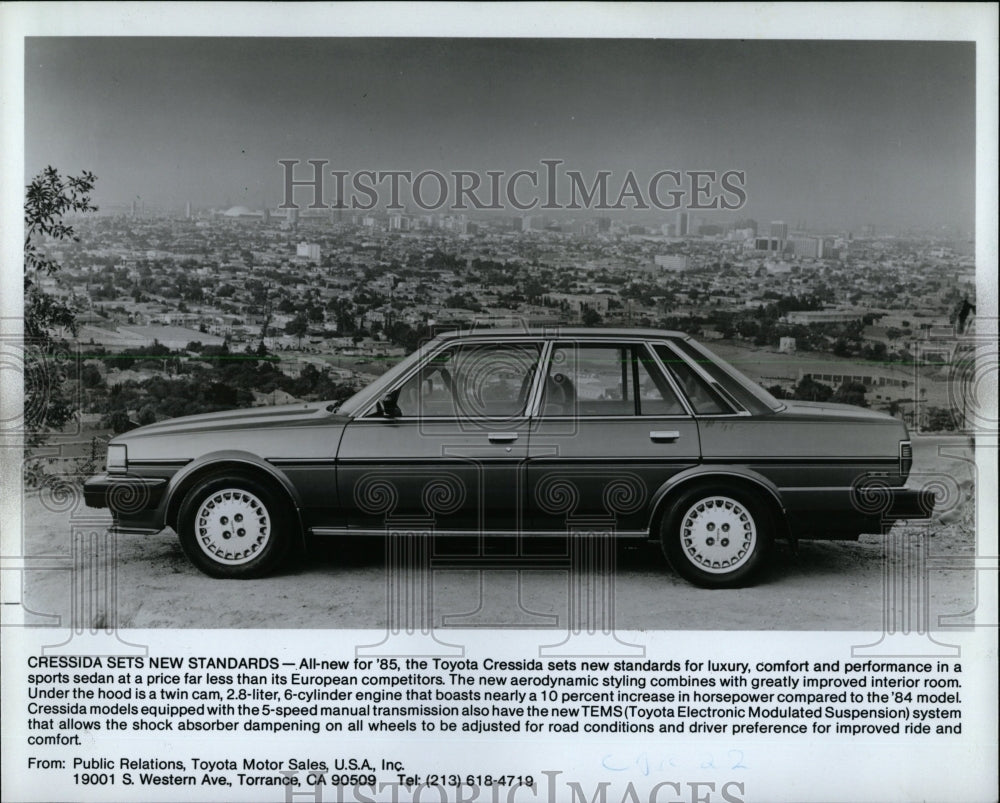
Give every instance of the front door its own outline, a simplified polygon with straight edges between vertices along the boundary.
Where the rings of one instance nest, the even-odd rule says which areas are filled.
[[[435,530],[463,532],[512,531],[521,528],[524,516],[525,462],[528,452],[528,402],[536,376],[541,349],[540,341],[504,344],[465,342],[440,349],[388,394],[382,408],[347,425],[338,454],[338,487],[349,527],[361,529],[382,529],[390,518],[431,521]]]

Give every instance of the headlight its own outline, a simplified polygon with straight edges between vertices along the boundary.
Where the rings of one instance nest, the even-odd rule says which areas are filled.
[[[124,474],[127,470],[127,447],[123,444],[109,444],[107,452],[106,464],[108,473],[115,474]]]

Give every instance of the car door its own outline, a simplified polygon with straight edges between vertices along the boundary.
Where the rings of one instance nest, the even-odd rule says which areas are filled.
[[[562,340],[554,343],[545,368],[536,420],[533,428],[528,468],[528,497],[533,530],[564,532],[575,523],[610,523],[619,534],[640,534],[648,525],[651,503],[656,490],[674,474],[697,464],[700,457],[699,432],[695,421],[675,386],[642,341],[612,341]]]
[[[526,482],[524,465],[528,450],[528,402],[532,395],[541,351],[541,340],[516,342],[465,342],[449,344],[434,353],[385,395],[382,404],[348,423],[338,453],[338,488],[349,527],[356,529],[383,529],[389,520],[431,521],[437,531],[472,532],[512,531],[522,526]]]

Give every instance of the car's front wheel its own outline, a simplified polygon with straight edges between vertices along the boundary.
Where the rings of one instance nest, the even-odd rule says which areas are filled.
[[[661,544],[667,558],[677,573],[696,585],[712,588],[730,588],[749,584],[762,569],[773,541],[773,522],[768,508],[744,490],[723,486],[702,486],[684,493],[672,506],[662,523]]]
[[[250,475],[228,473],[210,475],[194,485],[183,498],[178,517],[178,532],[182,548],[188,557],[200,570],[213,577],[226,578],[251,578],[263,576],[276,568],[288,551],[293,517],[288,502],[267,484]]]

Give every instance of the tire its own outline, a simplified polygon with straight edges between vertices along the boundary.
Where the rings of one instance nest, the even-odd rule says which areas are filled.
[[[282,562],[289,550],[294,526],[294,514],[288,500],[268,484],[247,473],[226,473],[208,475],[190,489],[181,503],[178,516],[178,532],[183,551],[196,567],[212,577],[249,579],[263,576],[271,572]]]
[[[696,585],[708,588],[733,588],[750,584],[763,568],[773,543],[774,522],[768,506],[762,504],[750,493],[728,485],[698,486],[682,494],[670,508],[661,525],[661,546],[670,564],[679,575]]]

